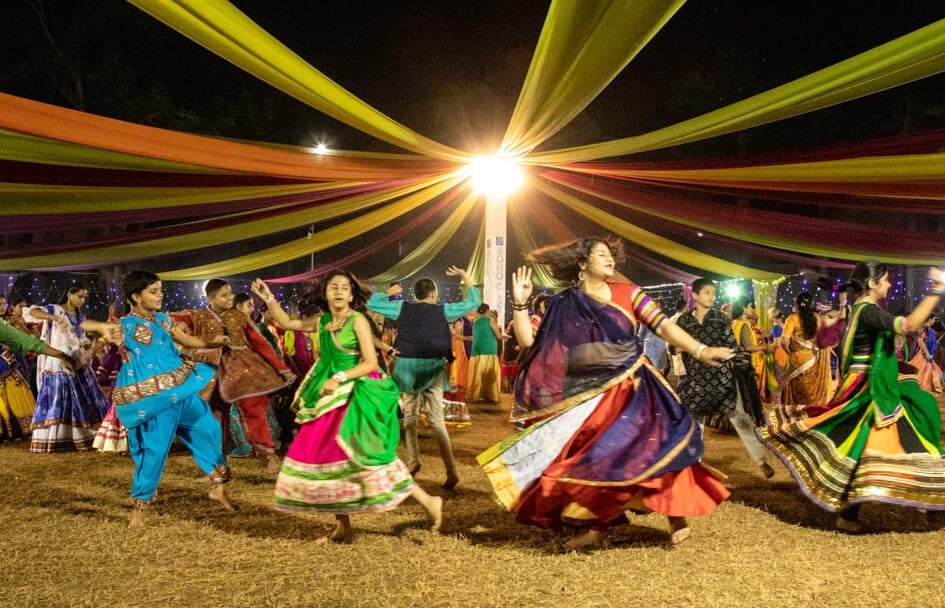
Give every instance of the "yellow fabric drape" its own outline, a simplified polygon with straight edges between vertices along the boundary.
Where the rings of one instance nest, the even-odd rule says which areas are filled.
[[[773,280],[752,280],[754,295],[755,306],[758,313],[759,321],[759,325],[764,329],[766,333],[771,330],[771,324],[766,312],[768,309],[777,305],[777,294],[778,286],[786,280],[786,275]]]
[[[398,201],[370,213],[364,213],[353,219],[315,233],[278,246],[219,262],[164,273],[160,273],[163,280],[194,280],[211,276],[229,276],[234,274],[250,272],[292,260],[303,256],[322,251],[375,229],[415,209],[457,185],[465,177],[453,175],[450,179],[433,184]]]
[[[771,280],[780,276],[779,274],[738,265],[679,244],[643,229],[593,206],[549,184],[536,180],[533,185],[544,193],[580,214],[640,247],[657,253],[664,257],[678,261],[691,267],[726,276],[756,279]]]
[[[945,189],[940,182],[945,181],[945,153],[865,157],[811,162],[712,169],[657,170],[641,169],[596,169],[591,166],[568,167],[576,172],[660,182],[708,185],[735,188],[800,192],[813,192],[916,199],[945,200]]]
[[[436,185],[438,194],[456,183],[461,178],[442,176],[424,182],[364,195],[356,196],[336,202],[320,205],[311,209],[289,213],[266,219],[244,222],[237,227],[229,226],[186,233],[179,236],[154,239],[143,238],[135,243],[105,247],[96,247],[92,244],[89,249],[37,256],[7,257],[0,260],[0,270],[76,268],[119,263],[142,258],[164,255],[199,249],[286,231],[290,229],[309,225],[314,222],[332,219],[395,199],[423,189],[427,192]],[[265,251],[250,256],[266,259]],[[270,264],[260,262],[249,270],[263,267]],[[186,280],[200,277],[196,275],[175,280]],[[214,273],[220,275],[230,273]]]
[[[222,0],[128,0],[132,4],[226,60],[306,104],[342,122],[396,146],[432,157],[459,161],[470,159],[468,155],[422,136],[379,112],[325,76],[261,28],[230,3]]]
[[[855,99],[945,71],[945,19],[939,21],[856,56],[771,90],[689,120],[638,136],[530,155],[525,161],[538,164],[571,163],[632,154],[689,143],[781,120]]]
[[[485,208],[483,208],[482,218],[475,247],[466,268],[467,273],[476,285],[481,287],[484,283],[485,261]]]
[[[405,279],[421,271],[444,247],[454,236],[459,228],[468,216],[478,199],[478,194],[470,191],[463,200],[444,222],[416,248],[395,265],[383,272],[371,277],[367,281],[372,284],[383,284]]]
[[[568,187],[603,200],[638,212],[668,220],[678,224],[742,241],[791,252],[828,258],[857,261],[873,257],[874,253],[870,248],[868,243],[852,243],[842,246],[823,244],[813,244],[791,239],[786,236],[774,236],[724,227],[717,224],[708,224],[673,214],[636,206],[626,201],[568,183]],[[887,263],[911,265],[941,265],[945,260],[938,256],[932,257],[883,253],[883,261]],[[754,278],[748,275],[740,275],[746,278]]]
[[[686,0],[639,0],[632,2],[625,0],[552,0],[535,53],[501,147],[501,153],[517,157],[538,146],[565,126],[589,104],[623,69],[676,12]]]
[[[538,248],[537,243],[531,230],[531,222],[524,212],[525,201],[523,197],[517,197],[508,205],[509,217],[509,224],[512,229],[514,237],[520,251],[523,255]],[[557,283],[541,265],[532,265],[532,280],[536,286],[549,288],[557,287]]]
[[[136,188],[132,187],[92,187],[0,183],[0,216],[74,214],[139,210],[178,207],[191,205],[224,204],[242,200],[289,195],[314,194],[359,185],[355,182],[311,183],[268,186]],[[273,204],[267,209],[278,209],[281,205]]]
[[[423,177],[457,169],[455,163],[426,157],[360,154],[347,158],[340,153],[320,154],[296,146],[291,148],[242,142],[150,127],[72,110],[0,93],[0,128],[17,133],[89,147],[88,156],[95,162],[99,162],[96,150],[107,150],[111,152],[214,169],[217,174],[236,172],[255,175],[314,180],[359,180],[402,179],[406,177]],[[72,150],[73,155],[82,167],[82,151]],[[149,168],[146,162],[140,168]]]
[[[225,173],[225,171],[214,171],[207,167],[184,163],[148,158],[60,141],[33,136],[22,133],[0,129],[0,158],[13,161],[103,169],[155,171],[182,173]],[[3,97],[0,97],[0,115],[4,110]]]

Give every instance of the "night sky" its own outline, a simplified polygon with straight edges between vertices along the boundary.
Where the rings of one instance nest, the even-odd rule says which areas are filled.
[[[531,0],[370,1],[296,0],[239,0],[233,4],[323,73],[388,116],[426,136],[469,152],[492,153],[500,140],[520,90],[547,11],[547,3]],[[646,133],[749,97],[869,49],[945,17],[943,1],[694,1],[688,2],[610,86],[572,123],[543,146],[544,150]],[[339,149],[394,151],[390,146],[332,120],[230,65],[127,3],[84,0],[44,0],[49,30],[60,43],[74,39],[85,80],[82,110],[155,126],[253,140],[306,145],[322,142]],[[693,158],[818,148],[842,141],[856,141],[945,126],[945,78],[938,76],[839,106],[737,134],[637,156],[634,160]],[[75,108],[56,86],[64,80],[46,58],[52,54],[27,0],[6,0],[0,10],[0,91]],[[386,258],[364,272],[379,270],[394,262]],[[263,243],[243,243],[234,253],[249,250]],[[404,243],[403,254],[415,244]]]

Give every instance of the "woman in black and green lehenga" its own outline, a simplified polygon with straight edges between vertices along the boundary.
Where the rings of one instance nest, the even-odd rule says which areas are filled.
[[[762,439],[785,463],[809,499],[826,510],[838,513],[837,528],[849,532],[859,532],[858,510],[864,502],[883,502],[934,511],[945,511],[945,463],[940,442],[941,420],[935,397],[919,388],[915,376],[900,375],[895,354],[894,335],[917,330],[945,294],[941,271],[933,268],[928,272],[932,283],[930,292],[907,317],[895,317],[880,309],[876,302],[886,297],[891,285],[884,265],[872,261],[859,264],[852,273],[847,289],[854,306],[848,312],[846,329],[841,344],[841,383],[832,400],[824,404],[780,406],[767,414],[766,425],[758,430]]]

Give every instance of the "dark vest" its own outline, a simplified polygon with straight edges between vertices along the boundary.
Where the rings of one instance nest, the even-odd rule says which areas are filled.
[[[401,312],[397,321],[397,335],[394,347],[399,351],[399,356],[407,358],[451,358],[452,351],[451,336],[448,323],[445,318],[443,306],[434,304],[405,302],[402,306]]]

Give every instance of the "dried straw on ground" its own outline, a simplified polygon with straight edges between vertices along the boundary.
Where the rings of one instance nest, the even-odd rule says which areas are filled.
[[[737,438],[709,433],[705,461],[729,473],[734,495],[715,514],[693,521],[693,538],[674,549],[667,548],[667,523],[659,516],[639,516],[613,534],[609,549],[586,554],[563,553],[564,536],[520,525],[492,501],[488,483],[473,459],[480,450],[512,432],[505,411],[472,409],[475,425],[453,434],[463,482],[446,497],[443,534],[428,533],[420,507],[412,503],[390,513],[352,518],[359,535],[350,546],[320,545],[312,541],[330,531],[331,516],[294,516],[271,509],[273,481],[255,461],[232,460],[236,479],[229,488],[242,511],[230,516],[208,503],[195,466],[185,452],[172,454],[147,529],[138,533],[127,528],[131,463],[127,457],[93,453],[49,455],[29,454],[24,444],[0,444],[0,514],[4,538],[0,550],[0,605],[12,608],[56,606],[110,608],[130,606],[301,607],[440,607],[517,606],[528,607],[669,606],[718,607],[779,606],[886,607],[945,606],[939,549],[945,545],[945,531],[928,526],[923,513],[871,504],[863,509],[864,536],[849,536],[833,531],[833,517],[808,503],[780,464],[774,479],[766,482],[753,468]],[[426,438],[420,484],[437,494],[444,475],[433,441]]]

